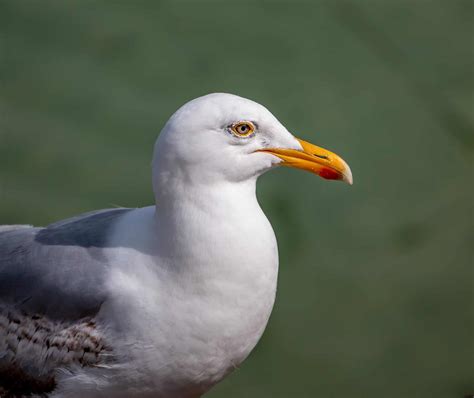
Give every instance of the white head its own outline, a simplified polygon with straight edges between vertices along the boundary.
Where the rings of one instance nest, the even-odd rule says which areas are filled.
[[[190,101],[175,112],[165,125],[156,143],[153,160],[153,179],[155,192],[172,180],[179,179],[186,183],[201,184],[213,184],[225,181],[238,182],[255,178],[276,165],[287,165],[311,171],[325,178],[343,180],[352,184],[352,177],[349,167],[337,155],[296,138],[263,106],[248,99],[225,93],[214,93]]]

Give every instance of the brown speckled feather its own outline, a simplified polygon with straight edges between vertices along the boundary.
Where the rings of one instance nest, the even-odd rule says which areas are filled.
[[[18,311],[12,308],[2,307],[0,311],[0,350],[2,357],[0,361],[0,384],[5,392],[0,396],[21,396],[27,394],[38,394],[51,392],[55,386],[55,374],[57,370],[75,366],[97,366],[110,362],[110,351],[94,321],[86,318],[76,322],[67,322],[53,321],[41,315],[33,315]]]

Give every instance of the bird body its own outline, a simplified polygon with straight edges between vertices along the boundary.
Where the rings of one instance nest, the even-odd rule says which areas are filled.
[[[59,332],[76,325],[85,330],[89,322],[93,322],[94,332],[104,348],[89,364],[95,366],[81,367],[79,371],[58,373],[56,395],[61,396],[128,396],[131,385],[136,396],[149,396],[178,397],[198,397],[240,364],[248,355],[262,334],[268,320],[275,297],[278,262],[276,242],[271,226],[261,211],[256,213],[259,217],[249,219],[237,209],[239,203],[235,202],[199,210],[192,219],[178,208],[173,217],[161,215],[155,206],[121,212],[115,220],[115,231],[101,247],[81,248],[99,259],[94,272],[96,279],[88,280],[76,272],[81,270],[68,270],[86,298],[86,289],[92,284],[98,284],[92,295],[100,294],[100,309],[96,313],[54,325]],[[36,360],[43,356],[43,369],[45,384],[50,378],[48,367],[75,365],[67,346],[54,347],[52,340],[50,350],[54,357],[29,339],[30,348],[22,351],[22,362]],[[18,325],[34,336],[37,326],[33,317],[45,308],[28,308],[27,302],[16,311],[14,303],[3,307],[22,322]],[[49,329],[54,323],[55,315],[70,309],[61,307],[62,301],[48,304]],[[201,244],[183,251],[183,242],[188,241],[197,235]],[[13,333],[3,334],[0,327],[0,339],[23,337],[20,331]],[[15,233],[32,234],[41,233],[41,229],[25,228]],[[158,224],[165,226],[167,231],[174,230],[173,236],[160,234]],[[239,236],[251,236],[258,232],[259,239],[240,240]],[[213,222],[214,228],[203,231],[202,225]],[[46,344],[46,339],[54,335],[43,334],[42,346]],[[225,253],[215,252],[217,247],[226,247]],[[114,342],[114,349],[109,348],[110,342]],[[105,375],[102,365],[108,369]],[[71,260],[67,256],[62,262]],[[40,295],[47,294],[47,288]]]
[[[242,363],[257,343],[266,327],[275,299],[278,269],[278,251],[274,233],[256,198],[256,182],[259,175],[280,163],[299,162],[297,167],[318,171],[325,158],[309,153],[307,143],[295,139],[262,105],[228,94],[214,94],[191,101],[175,113],[165,126],[157,142],[153,159],[153,185],[156,202],[154,206],[136,209],[113,209],[87,214],[42,228],[16,226],[0,228],[0,385],[11,397],[28,393],[47,394],[51,397],[199,397]],[[351,180],[350,171],[336,156],[331,167],[340,179]]]

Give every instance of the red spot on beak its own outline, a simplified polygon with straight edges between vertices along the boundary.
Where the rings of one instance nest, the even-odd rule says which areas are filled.
[[[323,168],[319,173],[320,177],[331,180],[339,180],[342,178],[340,174],[337,172],[331,169],[327,168]]]

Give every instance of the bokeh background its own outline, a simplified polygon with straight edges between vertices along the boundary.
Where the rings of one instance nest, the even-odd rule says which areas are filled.
[[[258,195],[262,206],[271,220],[279,241],[281,264],[277,302],[267,330],[261,342],[242,367],[208,394],[208,398],[237,397],[324,397],[461,397],[474,391],[472,202],[473,99],[473,1],[368,1],[259,2],[47,1],[1,0],[0,11],[0,222],[43,225],[81,212],[113,206],[139,207],[153,203],[149,169],[153,143],[165,121],[181,104],[197,96],[216,91],[232,92],[265,104],[296,135],[338,152],[351,164],[355,180],[354,186],[324,181],[306,173],[281,168],[260,178]]]

